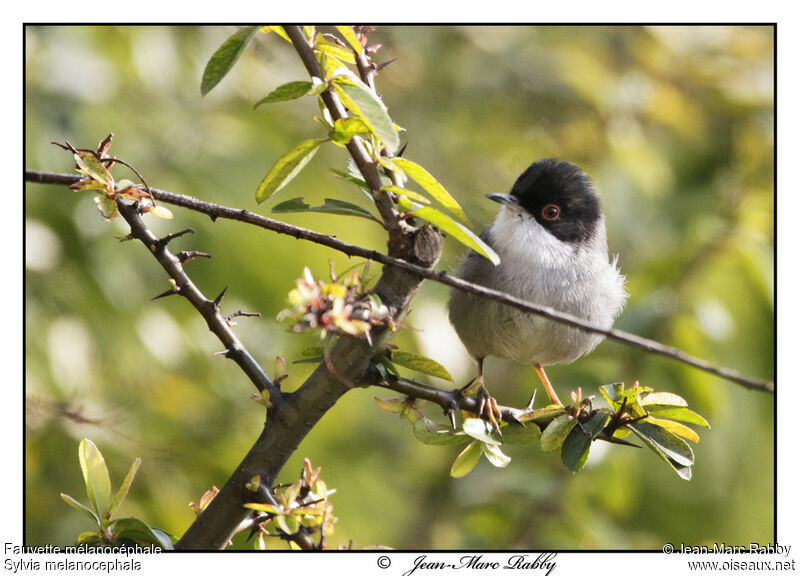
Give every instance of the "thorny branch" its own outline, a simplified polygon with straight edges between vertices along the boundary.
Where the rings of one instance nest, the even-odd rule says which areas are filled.
[[[441,271],[437,271],[372,250],[344,242],[333,237],[262,216],[242,209],[237,209],[202,201],[196,198],[151,188],[152,194],[157,200],[209,215],[213,219],[222,218],[240,221],[273,231],[326,246],[350,256],[360,257],[414,273],[422,278],[437,282],[508,305],[523,311],[541,316],[589,332],[600,334],[612,340],[672,359],[738,384],[749,389],[774,392],[774,382],[746,377],[731,368],[717,366],[706,361],[692,356],[679,349],[662,344],[656,341],[616,329],[605,329],[595,326],[576,317],[553,309],[526,301],[506,293],[470,283]],[[81,178],[77,175],[41,172],[26,170],[26,180],[32,182],[70,185]]]

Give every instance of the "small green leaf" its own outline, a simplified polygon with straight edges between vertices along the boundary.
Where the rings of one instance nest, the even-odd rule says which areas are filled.
[[[423,195],[418,193],[398,186],[392,185],[385,185],[381,187],[381,190],[395,194],[400,196],[404,196],[412,200],[419,202],[423,204],[430,204],[430,200]]]
[[[216,51],[208,62],[205,68],[201,84],[201,95],[205,95],[219,83],[230,70],[238,59],[252,37],[259,28],[259,26],[248,26],[240,29],[228,38]]]
[[[163,531],[154,529],[142,521],[136,518],[129,517],[120,519],[115,521],[111,524],[111,529],[114,535],[115,541],[128,540],[135,542],[142,545],[154,544],[162,548],[169,549],[173,548],[172,542],[170,536]]]
[[[490,422],[479,418],[466,418],[463,423],[463,431],[468,435],[475,439],[487,444],[499,444],[503,443],[503,439],[496,432]]]
[[[343,171],[332,169],[331,170],[335,175],[344,180],[352,183],[360,187],[364,191],[368,193],[369,187],[365,181]]]
[[[383,103],[374,92],[351,73],[347,75],[338,75],[333,78],[333,85],[336,92],[346,106],[369,126],[371,132],[381,140],[390,153],[394,153],[399,146],[399,136],[390,117]]]
[[[461,431],[455,432],[450,427],[442,426],[424,418],[420,418],[414,423],[413,432],[416,439],[425,444],[430,445],[449,445],[462,444],[470,440],[470,437]]]
[[[122,503],[127,495],[131,485],[141,464],[141,458],[136,458],[132,464],[123,482],[117,492],[109,508],[109,515],[112,515]]]
[[[470,444],[467,445],[457,457],[451,468],[451,477],[458,478],[462,477],[469,473],[477,464],[481,456],[483,444],[477,440],[473,440]]]
[[[275,33],[289,43],[292,44],[292,42],[290,38],[282,26],[274,25],[269,25],[267,26],[263,26],[262,29],[263,32],[267,33],[271,31]]]
[[[107,190],[107,185],[94,179],[91,178],[87,179],[82,179],[72,184],[72,185],[68,188],[74,192],[80,192],[90,190],[104,192]]]
[[[706,428],[710,428],[708,421],[698,414],[687,408],[649,404],[646,407],[648,413],[659,418],[676,420],[702,426]]]
[[[273,213],[315,212],[339,215],[355,216],[369,219],[376,222],[381,222],[368,211],[360,206],[343,201],[334,199],[326,198],[322,206],[312,207],[303,201],[303,197],[299,197],[279,203],[271,209]]]
[[[98,532],[84,532],[79,535],[77,540],[76,545],[86,548],[91,548],[98,547],[106,545]]]
[[[254,109],[263,104],[287,101],[299,98],[307,94],[312,90],[313,84],[309,81],[296,81],[281,85],[274,90],[268,95],[260,100],[254,105]]]
[[[581,426],[576,426],[572,429],[562,445],[561,454],[562,461],[568,469],[574,472],[580,471],[587,461],[592,441],[597,437],[604,428],[610,417],[609,413],[597,412]]]
[[[324,42],[318,42],[315,48],[321,52],[338,60],[344,62],[351,64],[355,64],[355,58],[353,52],[347,48],[335,44]]]
[[[295,534],[299,529],[300,525],[298,519],[294,516],[278,515],[274,517],[274,520],[281,531],[288,535]]]
[[[446,368],[436,361],[427,357],[395,349],[392,353],[392,361],[396,364],[420,373],[426,374],[452,382],[453,378],[446,369]]]
[[[401,398],[393,398],[388,400],[375,397],[374,399],[379,407],[383,410],[389,413],[395,414],[399,414],[403,412],[405,408],[406,404],[405,400]]]
[[[425,220],[433,224],[463,244],[490,260],[493,264],[498,265],[500,262],[500,258],[493,249],[464,225],[453,220],[448,216],[436,209],[428,206],[416,206],[411,202],[402,197],[398,198],[397,205],[401,210],[410,211],[414,216]]]
[[[503,438],[503,444],[509,445],[516,444],[529,444],[539,442],[541,438],[542,433],[539,427],[533,424],[525,426],[520,424],[510,424],[502,428]]]
[[[357,54],[362,54],[362,46],[352,26],[338,26],[337,24],[336,28],[342,36],[351,47]]]
[[[271,504],[263,503],[246,503],[243,507],[250,509],[261,512],[273,514],[281,514],[282,510],[276,506]]]
[[[93,511],[65,493],[61,493],[60,495],[63,500],[72,507],[88,516],[92,520],[100,527],[100,520],[97,515]]]
[[[98,210],[105,221],[112,221],[119,216],[119,212],[117,204],[115,200],[104,196],[95,196],[94,199]]]
[[[103,519],[109,509],[111,497],[111,486],[109,474],[103,457],[97,446],[90,440],[84,437],[79,444],[79,458],[89,499],[98,518]]]
[[[682,466],[692,466],[694,462],[694,455],[690,446],[682,439],[676,435],[658,426],[645,421],[642,421],[626,425],[652,449],[666,460],[674,462]]]
[[[323,140],[319,139],[311,139],[302,142],[285,153],[273,166],[258,186],[256,194],[256,201],[260,203],[272,196],[292,180],[308,163],[316,153]]]
[[[518,417],[518,420],[523,423],[530,422],[551,422],[553,419],[566,413],[566,412],[563,406],[554,405],[550,405],[542,408],[531,410]]]
[[[650,416],[644,420],[662,428],[678,436],[696,443],[700,440],[699,435],[692,429],[678,422],[671,420],[657,418]]]
[[[359,118],[351,117],[353,118],[344,118],[337,120],[334,125],[334,129],[329,132],[329,137],[335,142],[343,145],[348,143],[354,135],[365,134],[370,132],[369,128],[363,120]]]
[[[660,405],[676,407],[687,407],[688,405],[685,399],[673,393],[667,392],[650,392],[645,395],[643,394],[640,399],[642,406],[655,405]]]
[[[463,210],[458,203],[434,177],[423,167],[409,160],[402,158],[394,158],[393,162],[403,170],[408,176],[414,180],[437,201],[448,210],[464,222],[470,225],[470,222]]]
[[[552,452],[560,449],[573,427],[575,427],[578,421],[567,413],[554,419],[547,427],[542,434],[540,441],[541,449],[546,452]]]
[[[618,382],[616,383],[600,386],[599,390],[601,394],[611,407],[618,408],[618,407],[622,400],[622,393],[624,390],[624,382]]]
[[[503,468],[507,466],[511,462],[511,458],[504,454],[498,445],[485,443],[482,446],[483,453],[492,465],[496,467]]]
[[[110,184],[113,189],[114,180],[107,168],[94,154],[87,152],[80,152],[73,155],[80,172],[93,179],[104,184]]]

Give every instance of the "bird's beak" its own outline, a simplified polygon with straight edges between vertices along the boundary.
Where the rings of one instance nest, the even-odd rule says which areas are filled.
[[[512,208],[519,208],[519,202],[518,198],[512,195],[508,194],[495,193],[491,193],[486,195],[487,198],[502,205],[511,207]]]

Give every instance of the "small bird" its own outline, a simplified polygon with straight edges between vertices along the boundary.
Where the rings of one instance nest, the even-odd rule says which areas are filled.
[[[622,310],[627,296],[624,277],[618,269],[616,256],[609,262],[605,220],[598,196],[587,175],[572,163],[555,159],[542,159],[531,164],[516,181],[509,194],[487,194],[488,198],[503,205],[494,222],[480,237],[497,252],[502,262],[496,266],[472,250],[456,274],[464,280],[504,292],[525,300],[576,316],[596,326],[609,329]],[[497,431],[500,416],[496,401],[488,394],[483,377],[483,364],[486,357],[493,356],[533,365],[552,403],[562,405],[542,366],[570,363],[593,350],[603,339],[602,335],[586,332],[453,288],[449,302],[449,318],[462,342],[478,364],[478,378],[464,390],[479,389],[481,408]]]

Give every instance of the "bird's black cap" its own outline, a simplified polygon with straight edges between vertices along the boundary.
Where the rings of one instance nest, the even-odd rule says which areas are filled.
[[[587,241],[594,235],[602,215],[602,211],[598,195],[594,189],[588,176],[572,163],[556,159],[544,159],[535,162],[528,167],[516,181],[511,191],[511,196],[517,199],[519,205],[530,214],[555,237],[563,241],[579,244]]]

